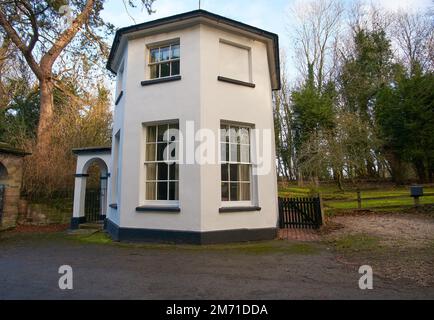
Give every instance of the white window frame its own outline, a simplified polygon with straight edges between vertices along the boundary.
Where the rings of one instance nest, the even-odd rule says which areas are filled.
[[[220,174],[219,178],[220,182],[220,191],[219,195],[222,208],[223,207],[249,207],[254,206],[255,201],[254,196],[255,196],[254,189],[255,183],[253,173],[253,167],[252,150],[253,146],[252,131],[254,129],[252,125],[241,123],[225,121],[221,121],[219,127],[219,152]],[[246,201],[223,201],[222,196],[222,187],[223,181],[221,180],[222,174],[222,167],[225,163],[229,165],[233,164],[242,165],[249,165],[250,200]],[[249,130],[249,162],[241,162],[241,159],[239,162],[235,162],[231,161],[231,155],[229,149],[229,162],[223,161],[221,151],[222,153],[222,144],[226,143],[221,140],[222,135],[222,131],[221,126],[228,126],[230,131],[230,127],[245,128]],[[230,198],[230,185],[229,187],[229,200]],[[241,145],[247,146],[247,144],[240,144]],[[229,141],[229,146],[231,143]]]
[[[143,182],[144,180],[143,187],[144,192],[142,193],[143,205],[148,206],[180,207],[180,202],[179,198],[180,194],[180,178],[179,173],[180,165],[179,167],[180,144],[179,139],[173,142],[177,143],[178,148],[177,152],[178,156],[178,160],[172,161],[178,165],[178,180],[170,180],[170,170],[168,173],[168,179],[163,181],[158,180],[158,173],[155,181],[150,181],[155,183],[160,182],[168,182],[168,199],[169,197],[169,182],[178,182],[178,200],[146,200],[147,184],[148,183],[147,176],[147,170],[148,164],[152,164],[165,163],[165,161],[147,161],[146,158],[147,148],[150,143],[147,136],[149,127],[156,127],[164,125],[168,125],[167,126],[176,124],[179,126],[179,120],[170,120],[166,121],[162,121],[150,123],[143,124],[144,136],[143,144],[144,146],[144,158],[143,167],[144,169]],[[155,144],[158,145],[158,133],[157,131]],[[158,194],[158,188],[156,185],[156,197]],[[158,151],[156,147],[155,153],[157,158]]]
[[[179,39],[173,40],[147,45],[148,55],[147,66],[149,78],[151,80],[165,79],[175,77],[181,76],[181,47]],[[169,47],[170,56],[169,60],[160,61],[154,62],[151,61],[152,57],[151,51],[155,49],[159,49],[159,57],[161,49],[165,47]],[[161,75],[161,65],[169,62],[170,68],[169,76],[152,78],[151,66],[159,65],[159,75]],[[172,59],[172,46],[177,46],[175,45],[179,46],[179,58]],[[172,75],[172,67],[174,62],[179,62],[179,73],[175,75]]]

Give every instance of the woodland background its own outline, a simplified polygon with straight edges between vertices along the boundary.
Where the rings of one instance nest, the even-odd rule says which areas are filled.
[[[434,10],[389,12],[365,2],[350,3],[336,0],[319,0],[298,3],[288,15],[288,28],[294,36],[290,44],[291,52],[281,52],[283,89],[273,95],[279,180],[319,186],[320,182],[333,182],[342,189],[348,183],[367,180],[376,182],[391,181],[399,185],[411,181],[434,182]],[[111,134],[113,99],[111,88],[112,75],[104,69],[115,28],[101,18],[104,0],[74,0],[69,2],[74,20],[68,25],[62,8],[68,1],[56,0],[0,0],[0,140],[33,153],[26,158],[23,191],[27,194],[48,194],[74,186],[75,158],[70,150],[79,147],[111,145]],[[158,0],[125,1],[125,6],[143,6],[149,14],[158,9]],[[288,55],[296,62],[297,74],[288,76]]]

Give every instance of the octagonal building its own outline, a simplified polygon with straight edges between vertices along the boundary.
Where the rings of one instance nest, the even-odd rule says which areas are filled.
[[[274,239],[277,233],[278,207],[272,96],[272,90],[280,90],[279,48],[277,35],[203,10],[189,12],[117,30],[107,66],[117,76],[115,113],[111,149],[86,149],[76,150],[77,154],[89,160],[100,158],[106,162],[107,170],[106,195],[102,200],[102,214],[107,232],[116,240],[195,243],[199,244]],[[76,184],[76,202],[74,216],[76,222],[83,221],[83,191],[79,180]],[[77,179],[86,176],[77,168]],[[108,161],[99,156],[102,150]]]

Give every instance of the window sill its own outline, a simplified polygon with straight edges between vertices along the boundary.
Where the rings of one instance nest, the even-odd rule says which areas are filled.
[[[244,86],[252,88],[255,88],[256,86],[254,83],[246,82],[238,80],[225,77],[221,76],[218,76],[218,80],[224,82],[230,83],[232,84]]]
[[[121,91],[115,102],[115,106],[117,106],[120,102],[124,94],[124,91]]]
[[[141,83],[142,86],[146,86],[156,84],[168,82],[177,81],[181,80],[183,78],[180,76],[173,76],[171,77],[161,78],[149,80],[143,81]]]
[[[250,206],[248,207],[223,207],[219,209],[219,212],[222,213],[229,213],[244,212],[248,212],[261,211],[262,208],[257,206]]]
[[[112,209],[118,210],[116,209],[118,209],[118,205],[116,204],[111,204],[108,206]]]
[[[141,207],[137,207],[136,210],[138,212],[150,212],[169,213],[180,213],[181,211],[182,210],[178,207],[162,206],[139,206]]]

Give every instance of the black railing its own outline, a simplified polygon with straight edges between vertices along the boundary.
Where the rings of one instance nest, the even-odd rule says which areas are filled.
[[[95,190],[91,189],[93,190],[86,190],[85,201],[85,211],[86,221],[89,222],[97,222],[101,220],[101,190],[97,189]]]
[[[319,229],[323,223],[322,218],[321,201],[318,196],[317,198],[279,198],[279,226],[281,229],[290,228],[313,229]]]

